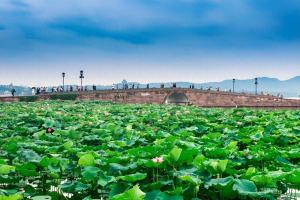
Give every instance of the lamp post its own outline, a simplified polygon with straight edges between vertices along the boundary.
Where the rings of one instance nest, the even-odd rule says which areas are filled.
[[[258,82],[258,78],[255,78],[255,95],[257,95],[257,88]]]
[[[234,78],[232,79],[233,83],[232,81],[233,85],[233,86],[232,90],[234,94],[235,91],[235,83],[236,79]]]
[[[84,77],[83,72],[83,70],[80,70],[80,77],[79,77],[81,80],[81,91],[83,91],[83,87],[82,82]]]
[[[63,91],[65,91],[64,81],[65,77],[65,72],[62,73],[63,83]]]

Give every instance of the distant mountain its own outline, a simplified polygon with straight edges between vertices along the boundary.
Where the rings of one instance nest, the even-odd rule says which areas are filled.
[[[295,77],[287,80],[280,80],[276,78],[262,77],[258,77],[258,92],[264,92],[269,93],[274,95],[281,94],[285,97],[289,98],[290,97],[299,97],[300,93],[300,75]],[[195,83],[187,82],[176,82],[177,87],[185,88],[189,88],[191,84],[194,84],[195,88],[201,89],[199,88],[205,89],[210,88],[215,91],[217,87],[224,91],[232,90],[232,84],[233,86],[232,80],[225,80],[220,82]],[[240,80],[236,79],[235,84],[235,91],[240,92],[255,93],[255,88],[254,79],[250,79]],[[11,88],[16,88],[16,95],[31,95],[31,88],[27,87],[20,86],[6,85],[0,85],[0,96],[6,95],[6,96],[10,95]],[[140,88],[146,88],[148,84],[142,84],[135,82],[127,82],[130,88],[134,83],[135,89],[138,85]],[[161,83],[149,83],[149,88],[160,88]],[[113,88],[122,88],[126,81],[122,81],[121,83],[115,84]],[[97,85],[97,89],[111,89],[113,86],[109,86]],[[171,87],[173,82],[164,83],[164,87]],[[92,86],[88,84],[88,89],[91,90]],[[73,87],[75,90],[76,86]]]
[[[300,76],[295,77],[284,81],[282,81],[276,78],[263,77],[259,77],[258,80],[258,92],[265,92],[276,95],[281,94],[285,97],[299,97],[300,93]],[[235,91],[241,92],[245,92],[254,93],[255,91],[255,87],[254,80],[252,79],[247,79],[245,80],[236,80],[235,83]],[[200,84],[201,85],[205,87],[210,87],[208,86],[216,87],[220,87],[220,89],[225,90],[231,89],[233,84],[232,85],[232,80],[226,80],[219,82],[215,82]]]

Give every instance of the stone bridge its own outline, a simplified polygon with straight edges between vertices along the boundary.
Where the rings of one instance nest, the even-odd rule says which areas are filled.
[[[94,100],[109,101],[119,103],[137,103],[160,104],[184,104],[193,105],[201,107],[239,107],[284,108],[300,108],[300,100],[294,100],[281,98],[269,95],[254,95],[239,93],[234,93],[218,91],[213,91],[194,89],[172,88],[165,88],[161,89],[138,89],[116,90],[109,90],[89,91],[77,92],[55,93],[56,94],[49,93],[38,95],[35,100],[50,100],[52,95],[61,96],[73,95],[78,100]],[[0,102],[19,102],[23,97],[1,97]]]

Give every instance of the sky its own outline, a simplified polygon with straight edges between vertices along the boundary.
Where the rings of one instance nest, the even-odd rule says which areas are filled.
[[[0,0],[0,84],[9,84],[35,86],[61,85],[62,80],[61,73],[66,72],[66,84],[79,84],[79,71],[84,70],[85,75],[84,84],[96,84],[109,85],[120,81],[124,79],[143,83],[156,82],[188,81],[197,83],[235,78],[244,79],[262,76],[275,77],[284,80],[300,74],[300,0],[294,0],[118,0]]]

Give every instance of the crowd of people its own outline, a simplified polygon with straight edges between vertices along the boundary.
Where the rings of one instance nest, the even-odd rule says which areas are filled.
[[[37,95],[47,93],[51,93],[68,92],[72,92],[89,91],[88,86],[80,87],[82,86],[74,86],[70,85],[72,86],[68,86],[62,87],[64,86],[52,87],[32,87],[32,95]],[[119,84],[117,84],[113,85],[111,89],[113,90],[116,89],[140,89],[140,85],[138,84],[129,84],[127,83],[120,86],[119,88]],[[195,88],[194,84],[192,84],[188,86],[190,89],[194,89]],[[92,88],[93,91],[96,91],[97,89],[96,85],[93,85]],[[174,88],[178,87],[177,86],[176,82],[175,84],[174,82],[171,87]],[[148,89],[150,88],[150,84],[146,84],[145,88]],[[165,85],[161,83],[160,88],[165,88]],[[12,90],[13,97],[15,92],[14,90],[14,94]]]
[[[70,85],[72,86],[68,86],[62,87],[64,86],[52,87],[32,87],[32,95],[36,95],[48,93],[52,93],[71,92],[76,92],[87,91],[89,90],[88,86],[74,86]],[[132,83],[133,84],[124,83],[120,88],[118,83],[112,86],[111,90],[118,89],[139,89],[141,85]],[[209,87],[205,88],[201,87],[200,90],[206,90],[211,91],[211,90],[220,92],[222,90],[218,87],[214,88],[213,87]],[[13,87],[11,90],[11,95],[15,97],[16,91]],[[191,89],[195,89],[195,85],[194,84],[190,84],[188,88]],[[172,82],[171,87],[172,88],[177,88],[177,84]],[[97,89],[96,85],[92,85],[92,91],[96,91]],[[146,90],[150,88],[150,84],[146,84],[145,86]],[[271,95],[269,94],[261,91],[261,95]],[[165,88],[165,84],[161,84],[159,88]],[[276,96],[282,98],[284,96],[281,94],[277,94]],[[224,90],[224,92],[232,92],[231,88],[230,90]],[[241,93],[246,93],[244,92],[243,92]]]
[[[52,87],[32,87],[32,95],[37,95],[47,93],[51,93],[68,92],[73,92],[88,91],[88,86],[80,87],[82,86],[74,86],[70,85],[72,86],[68,86],[62,87],[64,86]],[[96,91],[96,87],[94,84],[92,87],[92,90]]]

